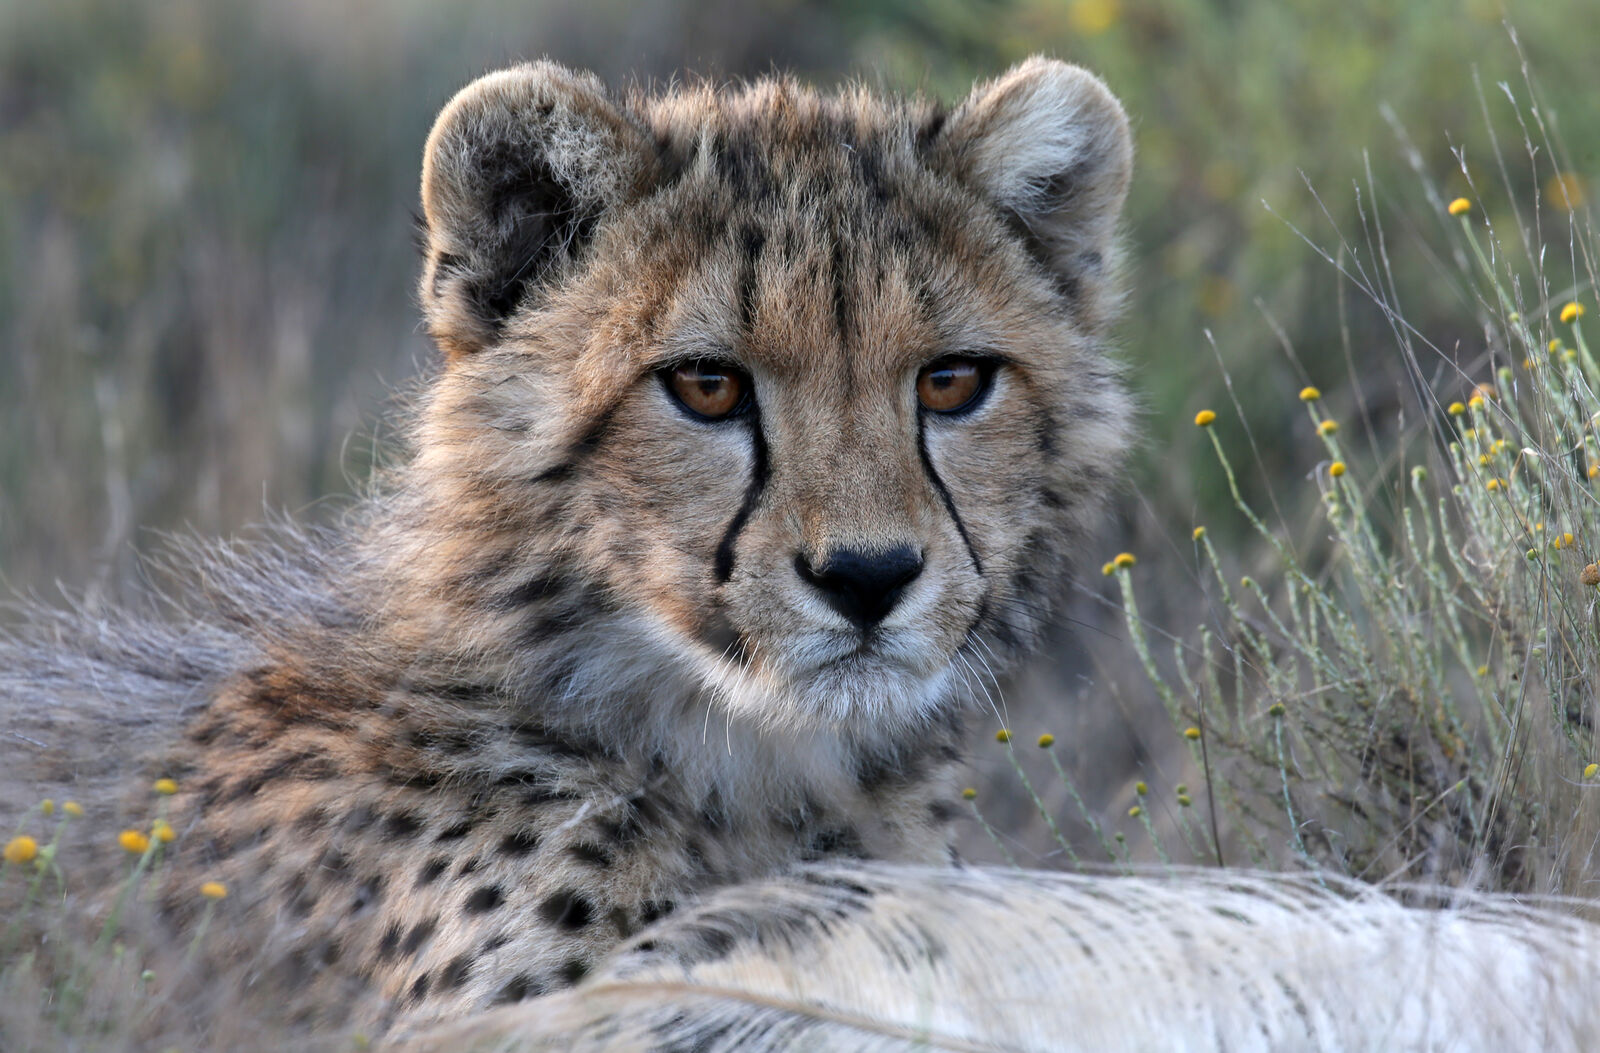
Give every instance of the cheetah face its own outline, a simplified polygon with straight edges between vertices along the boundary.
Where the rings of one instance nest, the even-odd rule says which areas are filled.
[[[1035,638],[1124,446],[1128,404],[1100,347],[1108,306],[1114,229],[1130,171],[1129,135],[1121,109],[1098,81],[1077,68],[1035,59],[977,91],[955,110],[856,93],[824,98],[785,82],[612,101],[594,80],[545,64],[493,75],[469,87],[445,110],[429,142],[423,189],[429,244],[422,291],[430,326],[450,360],[423,418],[425,477],[435,481],[437,516],[476,524],[486,568],[466,557],[457,579],[502,595],[519,574],[552,598],[576,591],[734,712],[775,726],[910,727],[979,690]]]

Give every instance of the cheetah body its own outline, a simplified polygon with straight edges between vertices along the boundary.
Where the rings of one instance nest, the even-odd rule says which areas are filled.
[[[698,894],[816,860],[945,861],[963,712],[1037,640],[1072,559],[1116,473],[1130,410],[1102,343],[1114,298],[1115,228],[1131,165],[1126,118],[1098,80],[1064,64],[1031,59],[952,108],[852,89],[826,96],[783,79],[613,98],[593,79],[544,62],[488,76],[465,89],[441,114],[424,156],[425,265],[420,298],[445,362],[415,411],[410,457],[335,529],[191,554],[195,580],[182,626],[114,636],[102,622],[29,686],[122,682],[182,714],[183,734],[156,765],[180,781],[170,816],[179,836],[158,900],[168,925],[193,927],[198,881],[225,880],[231,892],[202,952],[212,975],[235,976],[259,1004],[309,1026],[392,1032],[570,986],[615,945]],[[864,617],[810,571],[910,551],[918,569],[884,609]],[[664,378],[681,368],[737,374],[748,390],[744,412],[714,421],[680,406]],[[983,371],[982,398],[960,414],[930,413],[917,392],[928,370],[950,360]],[[144,721],[84,688],[107,728]]]

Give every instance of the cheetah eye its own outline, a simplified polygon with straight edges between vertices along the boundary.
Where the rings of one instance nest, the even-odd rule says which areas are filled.
[[[666,368],[661,373],[666,388],[677,402],[693,416],[708,420],[722,420],[737,416],[749,407],[752,384],[749,376],[736,368],[715,362],[697,361]]]
[[[942,414],[957,415],[976,408],[986,391],[994,370],[994,363],[981,359],[962,357],[951,357],[939,360],[923,368],[918,375],[916,385],[917,394],[921,406],[930,411]]]

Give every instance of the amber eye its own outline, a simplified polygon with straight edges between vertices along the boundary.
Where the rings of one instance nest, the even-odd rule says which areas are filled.
[[[923,368],[917,379],[917,394],[921,405],[930,411],[947,414],[960,412],[973,407],[986,388],[992,369],[989,363],[969,358],[951,358],[941,360]]]
[[[665,385],[677,401],[694,415],[711,420],[726,419],[744,409],[748,402],[751,385],[748,376],[731,367],[711,362],[692,362],[663,370]]]

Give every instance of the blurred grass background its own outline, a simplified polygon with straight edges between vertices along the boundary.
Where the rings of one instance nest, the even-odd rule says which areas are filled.
[[[1249,546],[1220,475],[1189,423],[1196,408],[1228,402],[1208,331],[1251,418],[1257,453],[1242,482],[1257,507],[1315,498],[1303,477],[1321,455],[1293,393],[1315,380],[1335,408],[1366,420],[1374,452],[1396,424],[1406,385],[1388,320],[1294,234],[1291,223],[1325,244],[1362,244],[1361,210],[1394,206],[1391,238],[1423,247],[1434,219],[1420,208],[1419,182],[1380,108],[1399,114],[1418,147],[1420,168],[1446,198],[1470,191],[1455,148],[1481,186],[1496,163],[1488,129],[1509,130],[1510,197],[1556,231],[1600,175],[1600,77],[1580,0],[1504,6],[1487,0],[878,0],[656,0],[650,3],[375,0],[0,0],[0,588],[51,595],[58,580],[110,600],[128,593],[158,529],[229,533],[279,507],[316,519],[324,495],[350,493],[368,472],[393,403],[429,365],[432,352],[418,330],[412,226],[421,144],[437,107],[483,70],[545,54],[618,83],[696,73],[735,78],[782,68],[826,84],[857,74],[872,83],[959,98],[972,83],[1035,51],[1082,63],[1103,75],[1133,114],[1139,161],[1128,211],[1130,300],[1119,335],[1147,413],[1134,478],[1106,552],[1086,554],[1091,569],[1118,548],[1138,548],[1147,564],[1197,522],[1210,522],[1220,547]],[[1076,656],[1122,646],[1115,614],[1084,596],[1061,654],[1011,698],[1022,736],[1053,729],[1096,765],[1085,792],[1111,808],[1157,751],[1137,731],[1144,721],[1171,737],[1142,684],[1098,673]],[[1448,257],[1395,247],[1395,301],[1437,347],[1469,357],[1481,346],[1469,292]],[[1515,112],[1495,84],[1523,80],[1504,19],[1509,19],[1570,155],[1536,170],[1521,159]],[[1172,601],[1144,613],[1193,625],[1188,572],[1175,568]],[[1003,825],[1025,822],[1021,798],[987,812]]]

